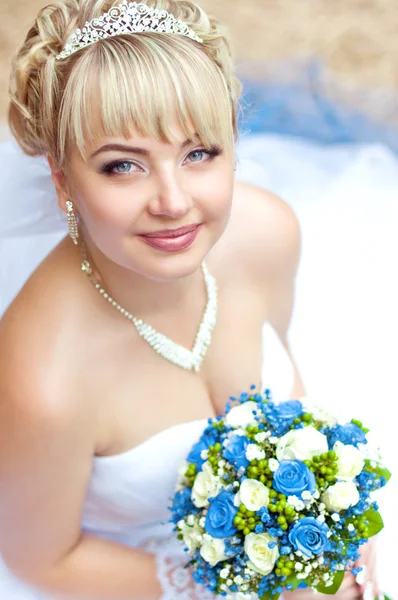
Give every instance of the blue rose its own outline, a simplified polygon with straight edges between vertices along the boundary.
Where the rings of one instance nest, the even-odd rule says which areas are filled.
[[[281,419],[295,419],[303,414],[303,407],[302,403],[298,400],[290,400],[277,404],[275,407],[275,415]]]
[[[234,494],[227,491],[223,491],[211,501],[206,518],[205,525],[205,529],[208,534],[215,538],[226,538],[235,534],[238,531],[233,522],[238,510],[238,508],[234,506]]]
[[[273,485],[275,490],[287,496],[294,495],[300,498],[303,491],[308,491],[313,495],[316,490],[316,482],[314,473],[302,462],[298,460],[285,460],[280,462],[278,469],[274,474]]]
[[[348,423],[344,425],[336,425],[331,431],[328,436],[329,447],[333,449],[334,444],[339,441],[347,445],[353,445],[356,447],[360,444],[367,444],[366,436],[362,429],[353,423]]]
[[[197,443],[193,446],[187,459],[188,463],[193,463],[197,465],[197,471],[200,471],[205,460],[201,458],[201,452],[204,450],[208,450],[210,446],[214,445],[215,441],[214,437],[210,436],[206,432]]]
[[[223,454],[223,458],[238,468],[242,467],[247,468],[249,464],[249,462],[246,457],[246,449],[249,443],[248,437],[244,436],[234,435],[231,439]]]
[[[329,543],[327,535],[329,531],[329,527],[324,523],[320,523],[313,517],[306,517],[299,520],[293,527],[289,534],[289,540],[296,550],[300,551],[301,553],[310,558],[323,552],[328,549]]]

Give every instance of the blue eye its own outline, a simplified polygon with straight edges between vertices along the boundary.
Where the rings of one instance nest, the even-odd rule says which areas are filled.
[[[123,160],[118,160],[120,161],[115,161],[102,167],[101,171],[107,175],[118,175],[129,174],[136,171],[136,169],[131,168],[136,166],[135,164],[129,161]]]
[[[128,173],[130,172],[130,168],[132,165],[132,163],[128,162],[124,161],[126,162],[120,162],[115,165],[114,166],[112,170],[114,170],[119,173]]]
[[[195,159],[191,162],[201,162],[201,159],[206,152],[202,150],[194,150],[189,156],[190,159],[193,158]]]

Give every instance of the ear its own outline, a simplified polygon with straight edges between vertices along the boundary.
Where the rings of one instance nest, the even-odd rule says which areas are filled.
[[[55,186],[58,199],[58,204],[63,212],[67,213],[66,202],[70,199],[68,190],[67,179],[64,171],[56,167],[54,159],[49,155],[47,155],[47,159],[50,167],[51,172],[51,176]]]

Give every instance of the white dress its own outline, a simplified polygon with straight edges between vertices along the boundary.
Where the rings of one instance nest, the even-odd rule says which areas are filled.
[[[290,344],[309,396],[324,407],[362,419],[382,442],[386,458],[395,456],[396,425],[393,417],[398,399],[396,385],[398,324],[397,311],[398,301],[397,268],[398,246],[398,161],[392,153],[380,146],[355,146],[327,147],[274,135],[259,135],[243,138],[239,150],[238,178],[278,192],[292,207],[299,218],[303,240],[302,258],[297,280],[296,301],[290,332]],[[134,547],[150,538],[170,537],[167,508],[173,489],[177,466],[205,427],[203,420],[170,428],[154,436],[130,452],[107,458],[94,458],[92,476],[82,517],[82,529]],[[0,145],[0,316],[34,268],[65,234],[66,223],[57,206],[46,160],[26,158],[12,141]],[[293,382],[292,363],[270,323],[264,323],[263,386],[272,389],[277,400],[290,398]],[[395,501],[398,491],[394,477],[379,497],[386,527],[379,538],[379,577],[384,591],[392,595],[395,590],[393,568],[393,535],[396,530]],[[0,560],[0,600],[40,600],[46,598],[15,579]],[[151,478],[150,462],[156,458],[165,462],[161,477]]]

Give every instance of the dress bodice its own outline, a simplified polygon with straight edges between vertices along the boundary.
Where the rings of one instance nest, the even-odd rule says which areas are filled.
[[[169,522],[170,514],[168,510],[174,491],[179,463],[188,456],[192,445],[199,439],[207,424],[207,419],[203,419],[179,424],[162,430],[131,450],[113,456],[94,457],[92,474],[83,512],[82,529],[113,540],[133,546],[137,546],[153,538],[162,539],[171,535],[172,526]],[[289,356],[280,339],[270,323],[266,322],[263,327],[262,389],[270,388],[275,401],[290,399],[294,381],[294,369]]]

